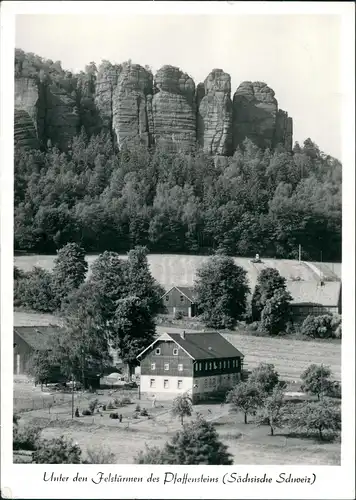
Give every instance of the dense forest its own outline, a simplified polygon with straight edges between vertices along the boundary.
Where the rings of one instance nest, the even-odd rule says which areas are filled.
[[[290,154],[281,147],[272,150],[261,150],[248,140],[229,157],[212,157],[198,150],[194,154],[168,153],[159,148],[137,147],[133,150],[116,148],[109,133],[103,132],[89,137],[83,129],[72,141],[67,152],[62,152],[48,144],[46,150],[15,149],[15,179],[14,192],[15,214],[14,229],[15,249],[44,253],[53,252],[68,242],[78,242],[89,252],[101,252],[105,250],[124,252],[138,244],[145,245],[153,252],[209,253],[219,250],[231,255],[252,256],[256,253],[265,256],[284,258],[297,258],[298,244],[302,244],[304,260],[319,260],[322,251],[323,260],[337,261],[341,259],[341,189],[342,167],[339,161],[321,152],[316,144],[308,138],[301,147],[297,142]]]

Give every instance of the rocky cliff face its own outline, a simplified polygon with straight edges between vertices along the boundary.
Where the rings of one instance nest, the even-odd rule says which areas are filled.
[[[77,134],[80,128],[80,123],[79,112],[77,104],[77,96],[75,91],[69,92],[55,83],[51,83],[45,87],[45,101],[46,105],[45,116],[46,139],[50,139],[53,145],[57,145],[61,150],[65,150],[68,146],[69,141]]]
[[[109,62],[106,62],[99,67],[95,89],[95,104],[98,111],[101,127],[110,131],[113,129],[113,102],[114,94],[122,67],[118,65],[113,65]]]
[[[38,148],[41,140],[41,134],[43,130],[43,116],[41,112],[43,110],[40,101],[40,92],[39,87],[35,79],[29,78],[15,78],[15,106],[14,129],[14,141],[24,147],[33,148]]]
[[[198,107],[197,122],[197,140],[205,152],[217,155],[227,155],[231,153],[232,145],[232,115],[231,88],[231,81],[230,76],[221,69],[214,69],[208,76],[204,83],[204,87],[200,86],[197,92],[197,103]]]
[[[194,150],[196,142],[196,129],[195,86],[194,81],[185,73],[178,68],[171,66],[164,66],[155,74],[154,91],[152,102],[153,135],[155,143],[169,150],[179,149],[182,151],[189,152]]]
[[[151,144],[151,133],[148,127],[147,97],[152,94],[152,74],[140,65],[132,64],[125,64],[119,76],[117,85],[113,94],[113,128],[115,132],[117,141],[119,147],[130,146],[141,143],[149,147]]]
[[[279,108],[277,115],[275,135],[274,142],[274,146],[277,146],[277,144],[282,144],[286,150],[290,151],[293,146],[293,122],[292,118],[288,117],[288,113]]]
[[[274,91],[262,82],[242,82],[234,94],[233,105],[233,145],[234,149],[243,142],[246,137],[250,139],[260,147],[264,148],[273,146],[273,141],[275,133],[278,104],[274,96]]]
[[[196,89],[191,77],[176,67],[165,65],[153,77],[151,71],[137,64],[125,63],[118,65],[104,60],[97,71],[93,62],[88,70],[75,76],[63,71],[57,64],[50,66],[50,71],[44,74],[38,56],[30,73],[25,64],[26,58],[22,52],[20,63],[16,66],[15,91],[15,141],[22,146],[36,148],[47,144],[48,139],[63,151],[83,126],[89,135],[108,129],[120,148],[137,144],[151,145],[158,144],[167,150],[194,151],[197,143],[208,153],[219,156],[227,156],[233,153],[246,137],[262,148],[272,148],[281,143],[288,150],[292,150],[293,134],[293,122],[286,112],[280,109],[272,89],[262,82],[244,82],[239,85],[231,102],[231,82],[229,74],[220,69],[214,69]]]

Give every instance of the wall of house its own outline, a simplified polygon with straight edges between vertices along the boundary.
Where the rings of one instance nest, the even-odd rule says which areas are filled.
[[[168,375],[157,375],[141,375],[140,382],[140,393],[142,398],[148,397],[149,398],[155,396],[157,400],[168,400],[173,399],[178,395],[187,392],[191,395],[193,386],[193,377],[183,377]]]
[[[242,358],[224,358],[216,360],[196,360],[194,364],[194,377],[207,377],[214,376],[231,374],[236,373],[240,373],[242,369],[243,362]]]
[[[193,401],[204,400],[204,397],[211,395],[216,392],[229,389],[235,386],[241,379],[241,373],[233,373],[229,374],[224,374],[201,377],[193,377]]]
[[[173,288],[163,299],[163,304],[168,314],[174,314],[179,311],[183,313],[186,316],[195,316],[195,309],[194,305],[185,295],[181,294],[178,289]]]
[[[27,371],[30,359],[34,351],[31,346],[28,345],[14,330],[14,338],[13,342],[17,344],[13,349],[13,359],[14,363],[13,368],[13,374],[25,374]]]
[[[340,310],[339,306],[326,306],[307,304],[309,305],[295,305],[291,304],[291,310],[294,323],[295,322],[302,322],[308,315],[314,316],[318,316],[328,314],[340,314]]]
[[[141,377],[145,375],[160,376],[192,377],[193,371],[193,361],[188,354],[184,351],[173,341],[158,341],[150,350],[145,353],[141,362]],[[177,355],[173,354],[175,348],[177,351]],[[157,354],[157,349],[160,349],[160,354]]]

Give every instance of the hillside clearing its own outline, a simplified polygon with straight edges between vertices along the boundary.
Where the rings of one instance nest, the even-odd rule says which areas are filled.
[[[171,254],[148,254],[148,260],[152,274],[157,281],[161,283],[167,289],[174,285],[179,286],[192,286],[194,282],[197,269],[210,257],[202,256]],[[318,281],[320,277],[308,263],[285,259],[262,259],[262,263],[258,264],[252,263],[250,258],[242,257],[234,257],[235,264],[242,266],[248,273],[248,277],[251,287],[254,287],[260,270],[266,267],[272,267],[277,269],[286,280],[299,279],[306,281]],[[48,270],[52,270],[54,263],[55,255],[21,255],[14,257],[14,264],[21,269],[25,271],[29,271],[35,266],[41,267]],[[323,263],[324,267],[330,270],[336,268],[339,274],[341,264],[333,264]],[[87,255],[86,259],[89,265],[89,275],[91,265],[96,259],[98,255]],[[127,255],[122,255],[123,260],[127,258]]]

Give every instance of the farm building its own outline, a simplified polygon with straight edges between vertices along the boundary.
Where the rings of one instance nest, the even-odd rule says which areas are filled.
[[[341,314],[341,281],[327,282],[321,282],[290,281],[286,283],[288,291],[289,291],[292,297],[291,307],[294,321],[299,322],[304,320],[309,315],[317,316],[329,313],[334,314]]]
[[[45,325],[41,326],[15,326],[13,344],[14,350],[14,369],[13,371],[15,375],[28,373],[29,364],[32,356],[35,352],[42,351],[49,351],[49,341],[55,336],[64,331],[62,327],[55,325]],[[58,382],[66,382],[58,364],[51,367],[51,373],[45,383]],[[100,384],[100,374],[85,372],[85,378],[84,383],[86,387],[98,388]]]
[[[243,363],[243,354],[238,350],[218,332],[197,332],[183,333],[164,333],[157,339],[138,356],[141,365],[140,386],[141,395],[155,397],[159,399],[172,399],[181,393],[188,393],[192,398],[194,402],[205,399],[225,389],[232,387],[240,380]]]
[[[13,341],[14,345],[14,374],[23,374],[27,372],[30,359],[34,352],[47,350],[49,339],[62,331],[61,327],[50,325],[42,326],[14,326],[14,337]]]
[[[174,286],[166,292],[161,298],[164,307],[168,314],[174,315],[178,312],[180,312],[185,316],[194,317],[196,313],[196,306],[194,300],[194,294],[193,287]]]

